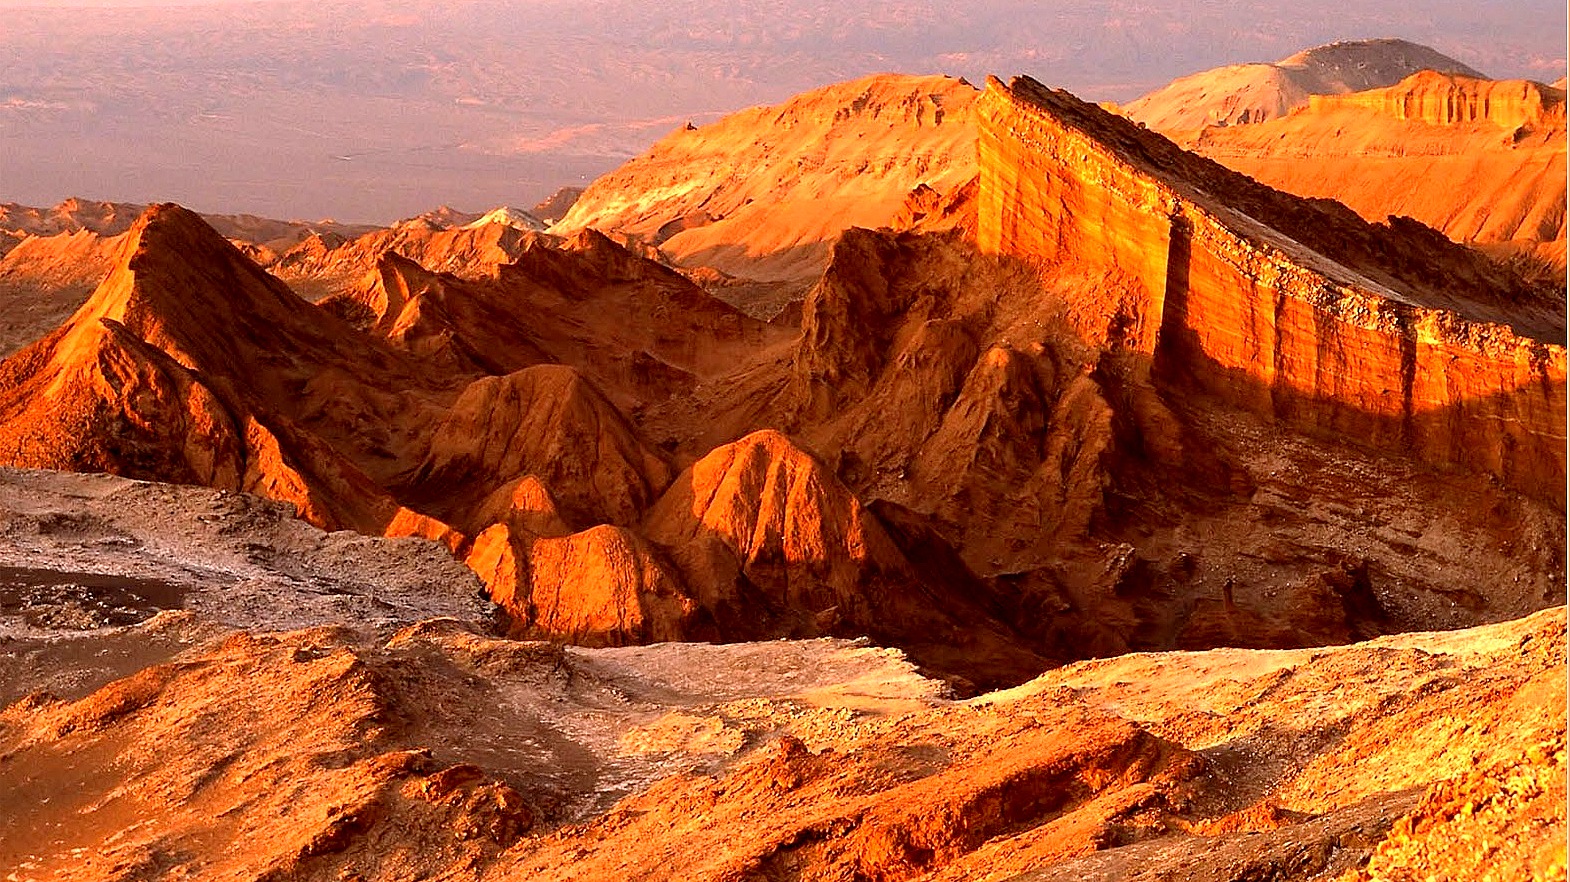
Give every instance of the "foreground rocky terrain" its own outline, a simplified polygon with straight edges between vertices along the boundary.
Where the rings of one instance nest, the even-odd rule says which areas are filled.
[[[1565,747],[1564,608],[1473,630],[1396,636],[1339,648],[1140,654],[1068,665],[1008,691],[959,701],[892,651],[838,640],[588,649],[498,638],[473,602],[472,580],[433,543],[320,534],[254,497],[100,477],[12,471],[0,474],[0,509],[10,547],[27,554],[27,573],[6,567],[6,591],[34,591],[33,604],[0,608],[6,708],[0,716],[0,866],[19,879],[289,878],[382,880],[427,878],[948,879],[1564,878]],[[60,616],[70,604],[39,599],[46,584],[113,604],[141,621]],[[95,566],[118,583],[94,582],[82,571]]]

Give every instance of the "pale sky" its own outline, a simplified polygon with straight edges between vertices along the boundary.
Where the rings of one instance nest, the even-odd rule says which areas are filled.
[[[1324,0],[695,0],[678,4],[636,0],[217,0],[0,0],[0,201],[51,203],[69,195],[137,201],[175,199],[205,210],[378,221],[414,214],[444,202],[469,210],[532,202],[563,184],[581,184],[617,165],[687,119],[704,122],[730,111],[872,72],[1029,75],[1092,100],[1126,101],[1181,75],[1227,63],[1272,61],[1332,40],[1399,37],[1433,47],[1492,76],[1553,80],[1565,74],[1566,7],[1563,0],[1414,0],[1374,4]]]

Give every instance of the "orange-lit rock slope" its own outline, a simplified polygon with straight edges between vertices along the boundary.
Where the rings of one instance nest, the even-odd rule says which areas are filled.
[[[1565,255],[1566,161],[1565,98],[1563,90],[1528,81],[1489,81],[1428,71],[1415,74],[1395,86],[1344,95],[1311,97],[1308,107],[1263,125],[1208,128],[1192,140],[1192,149],[1262,182],[1300,195],[1335,198],[1374,222],[1395,214],[1415,218],[1455,239],[1505,251],[1532,253],[1563,270]]]
[[[504,222],[498,217],[485,216],[471,225],[443,225],[422,217],[386,229],[370,231],[352,239],[330,233],[312,235],[267,263],[269,269],[310,297],[342,292],[374,269],[381,256],[390,253],[415,261],[432,271],[482,277],[494,274],[498,266],[514,261],[534,231],[522,226]]]
[[[816,276],[823,268],[832,239],[851,226],[875,227],[888,224],[899,212],[909,192],[923,183],[944,193],[956,189],[974,175],[974,124],[970,113],[977,91],[963,80],[934,76],[878,75],[805,93],[780,105],[740,111],[708,126],[681,128],[620,169],[593,182],[553,231],[569,232],[588,227],[636,236],[655,245],[680,264],[708,266],[755,279],[787,279]]]
[[[420,382],[388,355],[343,332],[349,328],[296,297],[289,289],[254,265],[196,216],[174,205],[152,207],[123,238],[111,272],[89,301],[59,329],[0,364],[0,446],[9,465],[99,471],[250,491],[294,503],[314,523],[378,533],[398,514],[398,507],[375,481],[398,468],[392,438],[421,425]],[[381,395],[359,379],[366,371],[379,371],[397,392]]]
[[[1514,274],[1412,222],[1375,228],[1341,207],[1272,192],[1099,110],[1022,83],[1019,96],[995,85],[983,100],[982,176],[948,193],[920,186],[900,202],[904,230],[844,230],[799,308],[765,323],[713,297],[679,272],[590,229],[566,237],[521,233],[510,261],[466,276],[434,271],[388,246],[360,281],[313,306],[188,211],[160,205],[127,232],[107,280],[64,326],[0,365],[0,461],[239,488],[292,503],[317,526],[435,538],[478,573],[512,635],[601,643],[862,635],[897,647],[962,690],[1016,682],[1055,662],[1142,649],[1320,646],[1398,630],[1458,627],[1527,614],[1563,597],[1563,438],[1563,349],[1538,340],[1562,332],[1563,313]],[[436,213],[431,228],[459,224],[457,214]]]
[[[1312,96],[1347,93],[1391,86],[1419,71],[1428,70],[1479,78],[1484,76],[1462,63],[1425,46],[1393,38],[1333,43],[1305,50],[1279,62],[1234,64],[1185,76],[1124,106],[1130,117],[1175,137],[1211,126],[1230,126],[1254,124],[1282,117],[1311,102]]]
[[[1121,118],[1021,77],[1007,86],[993,79],[981,101],[979,244],[987,252],[1048,264],[1060,272],[1104,274],[1099,303],[1078,318],[1082,335],[1148,355],[1160,380],[1205,391],[1309,433],[1350,438],[1440,465],[1481,471],[1534,493],[1564,485],[1565,405],[1564,315],[1561,301],[1534,291],[1416,223],[1367,224],[1338,205],[1287,196],[1190,154]]]

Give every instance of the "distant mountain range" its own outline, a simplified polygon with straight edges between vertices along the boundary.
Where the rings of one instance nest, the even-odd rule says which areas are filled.
[[[12,0],[0,36],[0,176],[16,201],[48,205],[76,192],[141,203],[169,197],[206,211],[240,207],[259,214],[387,223],[445,200],[466,205],[531,204],[562,185],[583,186],[689,120],[700,123],[831,83],[885,71],[944,73],[980,82],[986,74],[1024,72],[1093,100],[1127,101],[1180,75],[1238,61],[1269,61],[1335,38],[1398,35],[1429,45],[1491,76],[1555,79],[1564,74],[1565,8],[1551,0],[1519,0],[1508,14],[1495,5],[1444,4],[1418,17],[1326,0],[1169,3],[983,0],[955,9],[926,0],[682,3],[465,0],[459,12],[411,0],[292,0],[147,6],[120,3],[85,14],[74,6]]]

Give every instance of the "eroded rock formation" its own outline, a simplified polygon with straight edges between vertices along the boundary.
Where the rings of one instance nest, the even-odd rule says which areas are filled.
[[[590,186],[553,230],[567,232],[589,227],[635,235],[658,246],[680,264],[711,266],[735,275],[765,280],[812,279],[822,271],[830,245],[838,234],[851,226],[880,227],[896,217],[907,194],[920,183],[947,194],[974,175],[974,125],[970,109],[977,91],[965,81],[944,77],[879,75],[808,92],[780,105],[738,112],[708,126],[681,128],[626,165]]]
[[[1016,682],[1057,661],[1129,651],[1234,644],[1277,647],[1343,642],[1399,629],[1464,626],[1539,610],[1563,593],[1563,506],[1542,488],[1562,473],[1563,349],[1546,342],[1564,318],[1519,277],[1411,222],[1376,227],[1329,203],[1304,201],[1254,184],[1107,113],[1029,84],[994,85],[982,99],[981,176],[947,193],[928,186],[902,194],[901,231],[846,230],[797,310],[764,323],[716,299],[672,268],[590,229],[565,238],[525,233],[509,262],[462,278],[385,250],[362,282],[311,307],[189,213],[163,206],[139,222],[108,281],[64,328],[5,364],[0,432],[18,463],[110,471],[247,489],[290,502],[316,524],[436,539],[478,572],[513,635],[610,643],[858,634],[907,649],[919,664],[964,689]]]
[[[1565,384],[1564,325],[1560,307],[1416,224],[1368,225],[1336,206],[1294,199],[1199,159],[1113,115],[1022,78],[1008,86],[993,80],[980,104],[982,172],[978,243],[987,252],[1107,274],[1101,303],[1079,320],[1084,337],[1148,355],[1163,379],[1192,385],[1306,431],[1362,439],[1371,446],[1407,452],[1434,464],[1484,471],[1533,493],[1563,484]],[[1425,265],[1398,258],[1427,240]]]
[[[1415,218],[1456,239],[1507,255],[1525,252],[1563,271],[1565,248],[1565,126],[1563,90],[1527,81],[1492,81],[1422,71],[1391,87],[1353,94],[1315,97],[1307,107],[1288,117],[1258,126],[1207,129],[1192,141],[1192,149],[1267,184],[1301,195],[1338,199],[1373,222],[1396,214]]]
[[[397,457],[387,448],[398,431],[418,431],[423,409],[413,391],[421,386],[389,356],[342,332],[347,328],[299,300],[289,289],[259,269],[194,215],[176,206],[151,208],[124,237],[111,274],[67,324],[0,365],[0,447],[11,465],[97,471],[242,489],[295,503],[312,522],[378,533],[399,513],[399,507],[376,482]],[[407,391],[385,395],[358,382],[357,374],[368,369],[384,371]]]
[[[33,691],[0,713],[0,861],[86,881],[189,870],[310,880],[396,880],[432,872],[492,879],[976,878],[1125,879],[1160,870],[1194,878],[1380,878],[1387,873],[1551,879],[1564,863],[1564,610],[1520,621],[1450,634],[1410,635],[1342,648],[1264,653],[1240,650],[1137,656],[1070,665],[1015,689],[962,702],[946,698],[893,653],[832,641],[587,650],[493,638],[456,619],[428,621],[375,637],[336,625],[289,632],[213,634],[188,614],[168,613],[136,629],[176,658],[66,697]],[[77,638],[87,648],[114,640],[107,634]]]
[[[1334,43],[1308,49],[1275,63],[1236,64],[1188,75],[1129,103],[1125,109],[1132,118],[1179,139],[1207,127],[1251,125],[1283,117],[1315,100],[1313,96],[1341,94],[1388,87],[1417,72],[1426,70],[1477,78],[1484,75],[1458,61],[1427,47],[1394,38]]]

